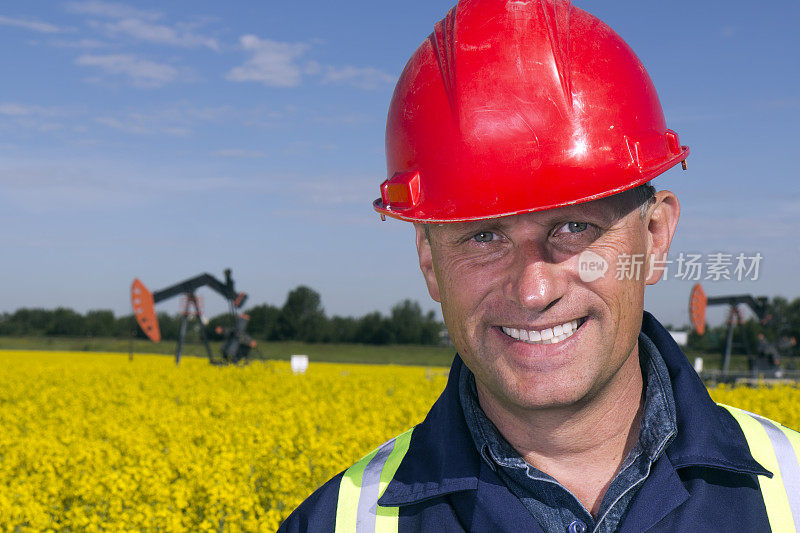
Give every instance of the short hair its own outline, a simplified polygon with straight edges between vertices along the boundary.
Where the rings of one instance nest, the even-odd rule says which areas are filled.
[[[646,218],[648,210],[653,203],[656,190],[654,186],[647,182],[621,194],[630,194],[633,205],[638,206],[640,210],[640,215],[642,219]]]

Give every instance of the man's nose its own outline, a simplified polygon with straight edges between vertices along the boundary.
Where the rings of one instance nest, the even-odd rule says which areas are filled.
[[[565,269],[567,265],[554,262],[540,246],[534,245],[528,245],[517,249],[515,258],[509,270],[506,285],[506,297],[510,300],[525,308],[538,312],[544,311],[563,296],[567,281]]]

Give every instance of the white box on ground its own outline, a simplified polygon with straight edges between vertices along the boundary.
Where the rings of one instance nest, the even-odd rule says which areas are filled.
[[[688,343],[688,331],[669,331],[669,332],[675,341],[679,346],[686,346]]]
[[[294,374],[301,374],[305,373],[309,365],[309,359],[307,355],[291,355],[290,362],[291,368]]]

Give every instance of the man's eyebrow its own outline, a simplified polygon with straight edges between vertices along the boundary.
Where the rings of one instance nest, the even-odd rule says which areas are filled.
[[[496,218],[463,222],[464,226],[458,229],[462,233],[468,233],[484,231],[506,230],[511,225],[508,221],[506,216],[500,218]]]

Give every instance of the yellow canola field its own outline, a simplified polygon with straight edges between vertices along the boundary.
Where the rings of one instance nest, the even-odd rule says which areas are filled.
[[[305,375],[293,375],[287,362],[257,362],[245,367],[214,367],[201,359],[185,358],[177,368],[170,357],[137,355],[131,363],[125,354],[0,351],[0,514],[0,531],[275,531],[283,518],[318,486],[387,439],[420,422],[445,385],[446,369],[313,363]],[[711,392],[716,400],[761,413],[792,427],[800,427],[800,394],[794,386],[771,389],[718,389]]]
[[[0,352],[0,531],[70,530],[75,531],[275,531],[281,521],[316,487],[392,436],[419,422],[446,384],[444,369],[312,363],[306,375],[292,375],[288,362],[257,362],[245,367],[213,367],[204,359],[184,358],[178,368],[170,357],[137,355],[131,363],[125,354]]]

